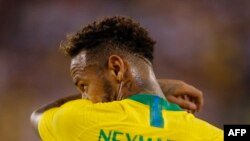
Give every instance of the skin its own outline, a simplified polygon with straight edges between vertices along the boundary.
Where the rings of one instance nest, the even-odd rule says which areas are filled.
[[[193,113],[196,111],[200,111],[203,104],[202,92],[192,86],[185,83],[181,81],[175,80],[170,80],[162,79],[156,80],[154,73],[152,69],[151,63],[145,59],[141,58],[140,64],[131,64],[126,60],[117,55],[113,55],[109,57],[108,64],[108,68],[100,68],[98,63],[86,63],[86,53],[82,52],[81,54],[72,59],[71,68],[71,73],[73,80],[78,88],[81,92],[84,97],[89,99],[94,102],[108,102],[116,100],[120,100],[137,93],[156,93],[160,96],[164,98],[166,97],[170,102],[178,104],[189,112]],[[122,83],[122,91],[118,93],[118,90]],[[119,98],[115,97],[119,94]],[[85,70],[81,69],[85,68]],[[95,94],[99,93],[99,95]]]
[[[121,56],[117,55],[113,55],[109,56],[107,65],[101,65],[95,61],[87,61],[86,56],[86,51],[81,51],[79,54],[72,58],[71,63],[70,70],[72,78],[74,83],[81,93],[81,95],[78,94],[70,97],[62,98],[41,107],[32,113],[31,117],[31,121],[36,130],[37,130],[39,120],[44,111],[54,107],[58,107],[67,102],[73,100],[83,98],[90,99],[93,103],[104,102],[108,102],[116,100],[121,100],[126,98],[132,95],[140,93],[147,93],[159,96],[165,99],[167,98],[169,101],[177,104],[191,112],[195,111],[200,110],[203,105],[202,93],[197,89],[192,86],[185,83],[181,81],[175,80],[169,80],[163,79],[157,80],[152,69],[152,65],[148,62],[140,58],[136,58],[140,65],[132,63],[125,58]]]
[[[199,90],[193,86],[190,85],[182,81],[178,80],[162,79],[158,79],[158,83],[159,83],[168,101],[180,105],[181,107],[189,112],[193,113],[196,112],[200,112],[204,104],[203,97],[203,93]]]
[[[100,102],[108,102],[116,100],[121,100],[135,94],[142,93],[153,93],[161,97],[165,98],[165,97],[155,77],[153,72],[152,67],[142,60],[141,61],[141,66],[132,65],[125,59],[117,55],[111,55],[108,59],[108,65],[104,66],[100,65],[94,61],[86,61],[86,52],[82,51],[81,53],[73,58],[71,64],[71,75],[76,86],[81,92],[85,96],[90,100],[95,103]],[[139,77],[141,79],[136,79]]]

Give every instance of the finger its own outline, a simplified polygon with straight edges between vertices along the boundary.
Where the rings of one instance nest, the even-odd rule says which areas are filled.
[[[197,103],[197,110],[200,111],[203,106],[204,102],[203,99],[203,95],[201,91],[192,86],[185,83],[182,86],[182,88],[176,91],[177,92],[173,95],[178,96],[179,96],[184,94],[188,96],[187,97],[190,99],[193,99],[195,103],[196,105]]]
[[[183,100],[194,103],[195,104],[192,98],[188,97],[187,95],[183,95],[182,98]],[[188,109],[186,110],[189,114],[190,113],[194,114],[197,109],[195,110]],[[197,105],[196,104],[196,106],[197,106]]]
[[[185,109],[184,108],[182,109],[186,111],[186,112],[194,114],[195,112],[195,110],[191,110]]]
[[[180,98],[173,96],[168,96],[167,98],[169,102],[171,102],[177,104],[184,109],[192,110],[196,111],[194,110],[197,110],[197,108],[196,104],[193,103],[189,101],[187,101],[179,97]]]

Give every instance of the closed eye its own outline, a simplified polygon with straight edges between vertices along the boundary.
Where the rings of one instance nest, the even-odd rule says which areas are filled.
[[[85,84],[81,82],[80,81],[77,85],[78,89],[83,93],[86,93],[87,91],[88,86]]]

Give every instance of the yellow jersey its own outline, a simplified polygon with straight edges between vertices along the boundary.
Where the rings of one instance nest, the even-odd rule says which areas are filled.
[[[93,104],[91,101],[82,99],[70,101],[59,107],[50,109],[43,114],[39,122],[38,127],[39,133],[43,141],[223,141],[223,131],[204,121],[203,121],[184,111],[177,105],[170,103],[166,100],[157,96],[148,94],[137,94],[123,100],[104,103],[99,103]]]

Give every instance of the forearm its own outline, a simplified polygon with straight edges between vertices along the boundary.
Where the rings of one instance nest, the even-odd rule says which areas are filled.
[[[168,97],[166,96],[173,95],[176,91],[176,89],[182,85],[183,85],[183,82],[178,80],[166,79],[157,79],[160,86],[163,91],[165,96]]]

